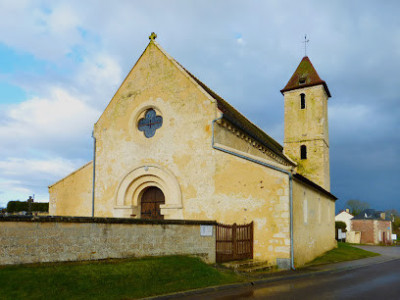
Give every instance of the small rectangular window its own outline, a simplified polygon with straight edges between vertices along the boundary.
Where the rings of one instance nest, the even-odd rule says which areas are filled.
[[[301,95],[300,93],[301,99],[301,109],[305,109],[306,108],[305,95],[303,92]]]
[[[300,155],[302,160],[305,159],[307,159],[307,147],[305,145],[301,145],[300,150]]]

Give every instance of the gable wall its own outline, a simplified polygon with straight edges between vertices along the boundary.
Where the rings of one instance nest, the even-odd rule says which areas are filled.
[[[49,203],[49,215],[68,216],[91,216],[92,210],[92,184],[93,164],[90,162],[61,180],[49,187],[49,192],[50,196]]]
[[[184,198],[195,197],[199,194],[209,194],[210,186],[213,186],[213,178],[209,176],[215,168],[211,153],[211,121],[215,118],[216,106],[203,92],[160,51],[156,45],[151,42],[95,126],[96,147],[96,203],[95,216],[129,217],[133,212],[139,218],[140,208],[137,203],[133,203],[134,199],[127,199],[116,207],[117,196],[121,183],[133,172],[139,172],[136,177],[144,177],[151,172],[161,186],[166,179],[180,183],[178,190],[170,193],[181,194],[179,201],[175,199],[176,203],[168,203],[168,196],[166,201],[166,205],[178,204]],[[152,138],[146,138],[142,132],[137,129],[137,122],[142,117],[145,110],[150,107],[156,108],[157,114],[163,116],[163,125]],[[170,210],[171,214],[168,218],[183,219],[182,210]],[[168,183],[160,187],[164,193],[169,193],[163,189],[169,187]],[[161,173],[154,175],[152,171]]]

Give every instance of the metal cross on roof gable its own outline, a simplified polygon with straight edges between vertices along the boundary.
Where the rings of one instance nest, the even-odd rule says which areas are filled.
[[[146,113],[144,118],[140,119],[138,125],[138,130],[143,131],[146,138],[149,138],[154,136],[157,129],[158,129],[162,126],[163,120],[161,116],[157,116],[155,110],[151,109],[149,109]]]
[[[307,35],[304,36],[304,41],[301,43],[304,43],[304,51],[305,55],[303,56],[307,56],[307,43],[309,43],[309,39],[307,39]]]

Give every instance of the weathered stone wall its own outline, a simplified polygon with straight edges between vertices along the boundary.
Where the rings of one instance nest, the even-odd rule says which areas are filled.
[[[0,217],[0,265],[45,262],[71,261],[150,256],[171,255],[194,255],[199,256],[208,263],[215,263],[215,222],[209,221],[150,221],[127,219],[99,218],[76,218],[54,217],[30,218]],[[213,236],[200,236],[200,224],[212,226],[213,230]]]
[[[286,92],[284,94],[285,108],[284,123],[285,127],[284,132],[284,152],[298,163],[298,172],[327,190],[330,191],[329,148],[328,121],[328,97],[323,85],[313,86]],[[300,160],[300,146],[304,144],[307,148],[307,159]],[[306,109],[300,109],[300,93],[306,94]]]
[[[246,160],[217,150],[214,155],[217,161],[215,175],[215,185],[209,197],[189,198],[184,203],[184,209],[185,218],[192,219],[214,219],[220,222],[228,224],[236,223],[243,224],[254,222],[254,259],[269,262],[275,266],[278,259],[290,259],[290,232],[288,175]]]
[[[49,187],[49,192],[50,196],[49,203],[49,215],[68,216],[91,216],[92,204],[92,183],[93,165],[91,161],[77,170],[50,186]]]
[[[295,267],[301,266],[327,251],[330,250],[336,246],[335,235],[335,202],[331,199],[322,193],[297,180],[294,180],[293,189],[293,211],[294,257]]]

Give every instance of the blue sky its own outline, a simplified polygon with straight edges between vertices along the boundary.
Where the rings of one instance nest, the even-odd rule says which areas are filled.
[[[149,34],[154,30],[158,35],[158,41],[169,54],[279,142],[283,142],[283,98],[279,91],[284,87],[304,54],[302,42],[306,33],[309,39],[308,54],[322,79],[326,81],[332,94],[329,104],[331,171],[331,190],[338,198],[337,207],[342,209],[345,200],[356,199],[369,202],[371,207],[384,210],[394,208],[400,211],[400,194],[397,188],[400,177],[397,170],[400,165],[400,125],[399,71],[400,67],[400,2],[394,1],[260,1],[118,1],[118,5],[109,1],[63,1],[0,0],[0,206],[5,206],[9,200],[18,199],[24,200],[34,193],[37,201],[48,201],[47,187],[90,160],[92,155],[91,132],[94,124],[124,78],[147,45]]]

